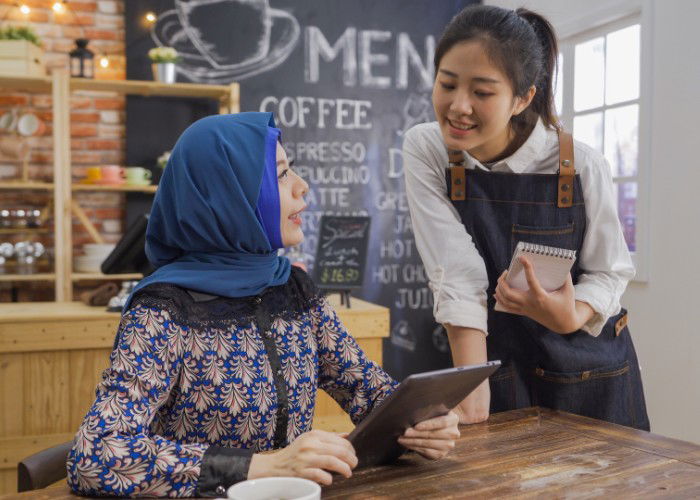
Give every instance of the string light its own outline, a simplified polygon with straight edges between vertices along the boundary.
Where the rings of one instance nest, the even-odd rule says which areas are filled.
[[[152,12],[148,12],[145,16],[146,21],[150,23],[154,23],[157,19],[156,15]]]
[[[20,10],[24,15],[28,15],[31,11],[31,9],[25,4],[21,4],[20,9]]]
[[[65,12],[65,7],[63,2],[61,1],[56,1],[52,6],[53,11],[58,14],[61,14]]]

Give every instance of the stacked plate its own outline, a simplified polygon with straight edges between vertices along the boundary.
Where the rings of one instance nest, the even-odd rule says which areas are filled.
[[[74,259],[74,270],[77,272],[100,272],[100,267],[103,262],[115,247],[115,244],[86,244],[82,247],[85,253],[83,256],[76,256]]]

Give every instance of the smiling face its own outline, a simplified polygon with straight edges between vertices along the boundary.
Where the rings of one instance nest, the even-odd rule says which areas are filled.
[[[303,241],[304,235],[301,226],[301,212],[307,207],[304,198],[309,188],[307,183],[300,177],[296,173],[292,171],[286,153],[279,142],[277,144],[277,169],[280,203],[280,227],[282,242],[285,247],[297,245]]]
[[[509,79],[489,58],[481,42],[477,41],[459,42],[444,54],[440,62],[433,90],[433,107],[446,145],[449,149],[464,150],[481,162],[492,161],[507,149],[514,135],[510,123],[510,118],[526,109],[534,96],[535,88],[531,87],[528,93],[522,97],[515,97]]]

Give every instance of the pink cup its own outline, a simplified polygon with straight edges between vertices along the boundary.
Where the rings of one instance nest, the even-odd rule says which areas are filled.
[[[116,165],[107,165],[101,167],[102,179],[102,183],[110,183],[119,184],[124,182],[125,174],[124,168]]]

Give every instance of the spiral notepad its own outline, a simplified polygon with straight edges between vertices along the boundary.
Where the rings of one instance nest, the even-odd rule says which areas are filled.
[[[519,256],[526,256],[534,266],[535,274],[541,285],[546,291],[555,291],[563,286],[567,277],[576,258],[576,251],[572,250],[523,242],[518,242],[510,263],[506,279],[509,285],[517,289],[524,290],[529,289],[523,265],[519,260]],[[498,311],[503,310],[497,302],[494,309]]]

